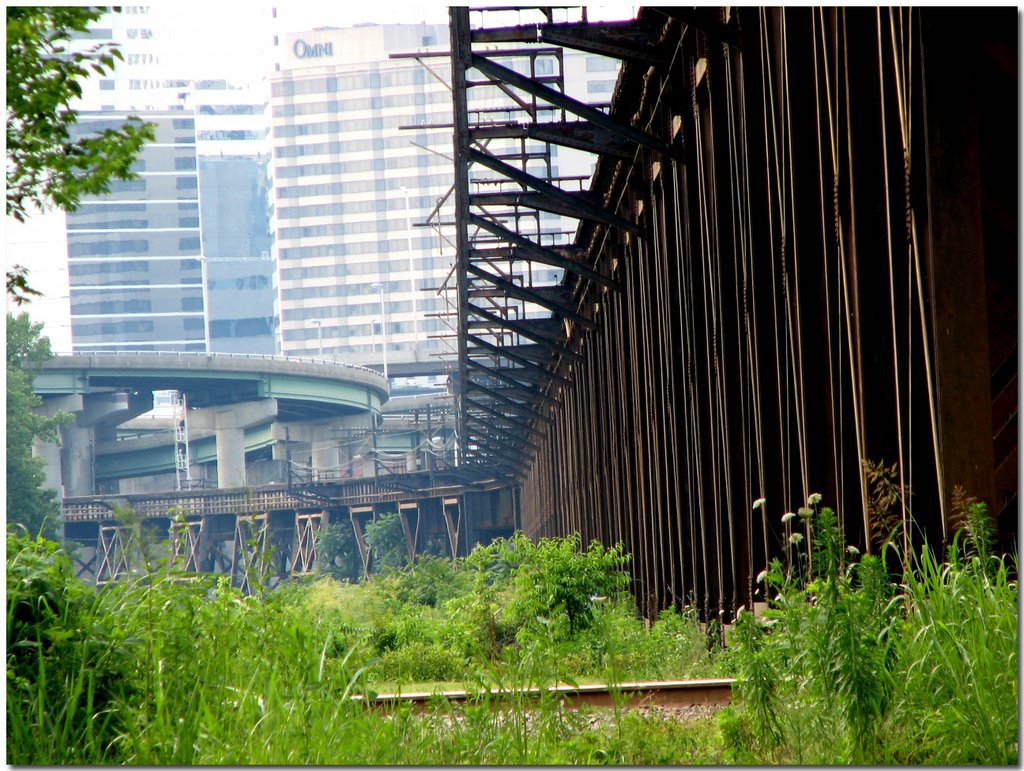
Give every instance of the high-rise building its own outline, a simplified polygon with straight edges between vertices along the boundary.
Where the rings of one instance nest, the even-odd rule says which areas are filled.
[[[180,11],[166,5],[123,7],[122,12],[107,14],[71,43],[82,48],[106,41],[116,43],[124,58],[108,76],[83,80],[84,90],[79,106],[81,131],[133,114],[158,125],[158,139],[144,148],[136,165],[141,179],[114,185],[110,195],[92,197],[67,218],[72,349],[77,350],[192,350],[263,353],[275,352],[275,274],[269,225],[266,126],[261,27],[252,25],[248,35],[234,33],[223,63],[208,55],[197,56],[187,43],[209,49],[209,41],[184,37]],[[100,260],[103,249],[121,249],[117,260]],[[167,130],[188,124],[189,136]],[[168,267],[182,257],[177,274]],[[133,217],[113,215],[132,211]]]
[[[430,291],[450,261],[441,252],[439,235],[415,226],[444,199],[451,184],[450,137],[425,130],[427,125],[451,122],[451,93],[415,60],[387,58],[392,53],[447,50],[447,25],[413,24],[320,29],[285,36],[279,42],[282,61],[270,80],[271,127],[275,246],[279,273],[282,353],[329,356],[344,361],[381,364],[385,354],[391,362],[426,361],[442,350],[440,341],[428,337],[444,328],[441,321],[429,315],[443,309],[443,303]],[[424,126],[412,131],[399,130],[403,126]]]
[[[112,182],[110,194],[84,197],[78,210],[67,214],[67,248],[69,273],[72,345],[76,352],[147,350],[208,351],[204,275],[200,233],[199,189],[194,120],[188,113],[140,113],[138,116],[155,126],[155,141],[145,144],[133,167],[138,173],[138,179]],[[123,124],[126,114],[106,113],[80,113],[76,133],[90,134]]]
[[[358,364],[428,363],[451,351],[454,343],[442,339],[451,329],[445,318],[450,305],[438,291],[454,263],[454,246],[447,228],[423,226],[453,221],[452,108],[447,24],[422,23],[314,29],[277,38],[277,70],[269,79],[275,245],[279,280],[280,346],[283,353],[326,356]],[[551,52],[535,59],[530,76],[558,80],[577,100],[606,103],[615,83],[617,61],[577,51]],[[593,156],[569,149],[549,147],[542,162],[551,163],[554,177],[587,179],[592,172]],[[542,212],[535,227],[550,243],[568,241],[576,222],[555,213]],[[470,93],[472,110],[507,111],[511,97],[491,91]],[[560,268],[533,270],[531,285],[550,285],[562,279]],[[496,154],[518,140],[505,138],[488,145]]]

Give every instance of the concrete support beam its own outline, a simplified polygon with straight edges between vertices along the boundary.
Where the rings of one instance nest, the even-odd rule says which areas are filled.
[[[90,428],[80,428],[74,425],[68,425],[61,428],[62,447],[60,453],[60,464],[64,495],[70,497],[93,495],[94,491],[93,462],[94,455],[93,432]]]
[[[217,488],[230,488],[243,487],[245,483],[245,464],[244,429],[226,426],[219,426],[217,430]]]
[[[217,455],[217,488],[244,487],[246,482],[244,429],[262,424],[276,417],[278,404],[276,399],[264,399],[220,407],[198,410],[189,416],[190,426],[200,430],[212,428],[216,433]]]

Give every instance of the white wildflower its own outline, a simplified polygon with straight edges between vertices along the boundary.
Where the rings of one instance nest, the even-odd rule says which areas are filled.
[[[766,498],[762,497],[753,502],[753,509],[756,510],[763,507],[766,502]]]
[[[808,507],[801,507],[798,511],[799,518],[806,520],[811,519],[814,515],[814,510]]]
[[[852,545],[848,545],[846,548],[847,553],[852,556],[857,556],[860,554],[859,550],[856,546]]]
[[[763,569],[756,577],[756,583],[760,583],[764,581],[767,575],[767,569]]]
[[[807,501],[808,505],[814,506],[820,503],[822,496],[820,493],[813,493],[809,496]]]
[[[789,542],[795,545],[800,544],[804,538],[802,534],[798,532],[791,534],[789,538]]]
[[[783,515],[782,520],[783,523],[787,523],[791,520],[796,516],[793,512],[788,512]]]

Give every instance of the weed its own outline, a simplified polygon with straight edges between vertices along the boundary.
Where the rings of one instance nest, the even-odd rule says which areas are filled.
[[[879,556],[860,556],[855,548],[844,547],[837,519],[832,510],[812,504],[810,563],[793,573],[776,560],[759,578],[770,604],[764,621],[741,611],[733,635],[739,707],[721,718],[722,729],[736,746],[730,756],[742,762],[749,757],[776,758],[795,763],[1010,763],[1017,759],[1017,596],[1013,561],[992,556],[991,524],[982,505],[962,498],[964,529],[957,534],[943,565],[925,545],[917,557],[900,554],[888,561],[887,552],[901,548],[886,537]],[[890,581],[886,564],[904,564],[901,584]]]

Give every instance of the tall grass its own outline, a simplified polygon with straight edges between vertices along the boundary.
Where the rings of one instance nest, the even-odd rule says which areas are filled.
[[[906,565],[898,583],[886,574],[886,550],[896,548],[887,541],[880,556],[861,556],[849,547],[844,549],[835,516],[829,509],[813,507],[811,561],[792,572],[777,561],[760,577],[771,603],[763,620],[741,613],[734,636],[739,705],[725,714],[722,724],[733,759],[743,762],[756,758],[798,763],[873,763],[1008,764],[1018,761],[1017,655],[1018,601],[1015,558],[993,556],[987,514],[977,503],[942,563],[925,545],[918,556],[905,555],[891,562]]]
[[[14,764],[269,765],[595,762],[643,763],[657,757],[692,763],[699,741],[673,738],[710,733],[707,722],[686,728],[654,717],[635,723],[635,731],[651,736],[648,743],[613,728],[633,719],[614,714],[591,726],[587,714],[566,710],[555,696],[482,697],[464,707],[437,701],[425,716],[404,707],[385,714],[353,697],[425,672],[435,652],[465,685],[515,690],[586,672],[604,673],[625,667],[639,673],[655,659],[663,670],[683,667],[692,618],[667,613],[648,640],[639,634],[644,628],[627,603],[610,603],[594,608],[593,624],[570,639],[560,636],[566,625],[539,625],[518,636],[515,620],[502,616],[501,585],[477,603],[469,601],[484,580],[467,569],[457,576],[450,565],[429,565],[423,576],[404,573],[353,586],[328,579],[309,585],[285,585],[247,597],[217,576],[182,578],[151,553],[144,572],[97,590],[74,578],[70,560],[54,544],[8,535],[8,762]],[[574,646],[584,652],[576,659],[569,655]]]

